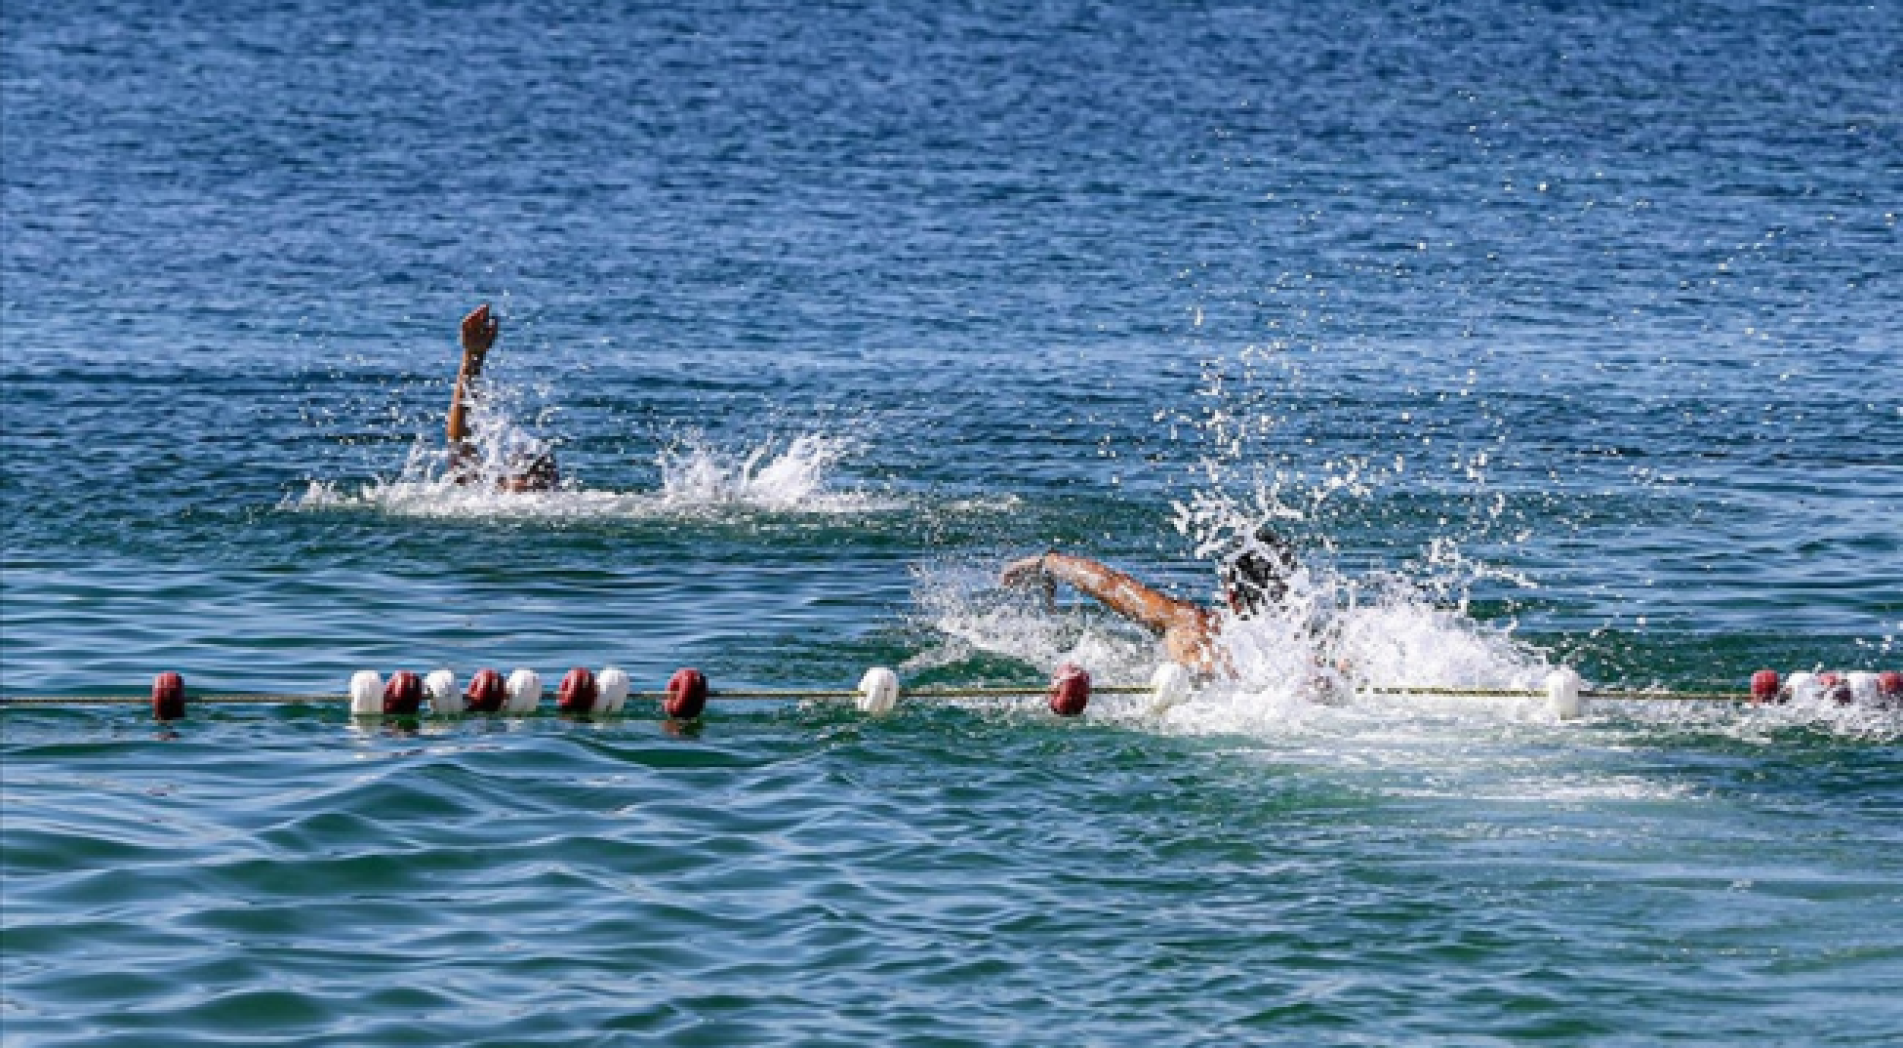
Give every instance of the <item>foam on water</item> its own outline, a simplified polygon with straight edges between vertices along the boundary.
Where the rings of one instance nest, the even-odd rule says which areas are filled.
[[[1234,736],[1243,742],[1236,759],[1310,768],[1349,789],[1397,799],[1492,798],[1505,803],[1548,805],[1669,799],[1685,792],[1683,785],[1600,768],[1607,741],[1556,720],[1545,699],[1410,697],[1356,692],[1360,685],[1402,683],[1447,687],[1534,687],[1550,665],[1544,656],[1495,629],[1433,604],[1392,579],[1361,604],[1335,597],[1349,586],[1330,570],[1310,563],[1297,572],[1283,604],[1249,620],[1225,619],[1221,645],[1235,675],[1201,683],[1189,701],[1157,715],[1144,695],[1094,695],[1085,719],[1134,731],[1207,737]],[[1087,665],[1099,683],[1141,684],[1162,656],[1160,643],[1111,615],[1081,605],[1061,610],[1043,608],[1036,597],[992,588],[990,573],[960,566],[943,566],[920,573],[922,618],[942,639],[902,668],[912,674],[987,654],[1030,663],[1044,672],[1067,660]]]
[[[812,433],[797,435],[783,444],[771,440],[737,452],[711,444],[704,436],[695,432],[662,449],[658,457],[662,475],[661,501],[667,506],[684,509],[730,506],[785,512],[849,513],[893,506],[857,490],[835,490],[829,481],[838,463],[863,449],[850,437]]]
[[[983,653],[1029,663],[1047,672],[1066,661],[1086,666],[1099,682],[1137,683],[1146,678],[1157,657],[1157,644],[1145,635],[1108,614],[1095,614],[1087,608],[1064,614],[1052,614],[1018,593],[1002,593],[995,588],[996,566],[946,563],[921,566],[915,573],[916,624],[936,635],[935,643],[902,663],[902,671],[916,673],[953,665]]]
[[[1861,704],[1840,705],[1824,698],[1773,705],[1742,705],[1727,703],[1693,703],[1623,699],[1587,701],[1585,725],[1612,732],[1629,731],[1635,741],[1657,744],[1674,735],[1713,736],[1752,746],[1775,746],[1806,735],[1817,734],[1836,739],[1888,744],[1903,741],[1903,706]]]
[[[1086,716],[1138,730],[1197,735],[1242,735],[1275,745],[1279,760],[1293,755],[1314,763],[1408,775],[1403,791],[1551,799],[1630,799],[1659,796],[1659,786],[1640,777],[1607,778],[1582,770],[1605,747],[1657,746],[1686,731],[1764,746],[1807,733],[1877,742],[1903,739],[1903,709],[1840,705],[1824,700],[1770,706],[1631,700],[1588,701],[1582,721],[1559,722],[1544,697],[1371,694],[1370,687],[1538,689],[1555,664],[1549,655],[1513,637],[1510,629],[1476,621],[1459,609],[1441,607],[1397,577],[1356,584],[1323,564],[1309,563],[1296,571],[1282,603],[1246,620],[1225,613],[1220,644],[1234,674],[1201,683],[1188,702],[1156,715],[1142,696],[1095,695]],[[941,564],[918,573],[919,620],[939,639],[901,667],[914,675],[987,654],[1028,663],[1047,673],[1065,661],[1085,665],[1100,684],[1142,684],[1163,657],[1161,645],[1143,631],[1087,603],[1047,609],[1034,596],[995,588],[995,569]],[[1530,744],[1549,751],[1536,760],[1510,756]]]
[[[1203,446],[1191,491],[1174,503],[1173,525],[1196,559],[1214,563],[1248,550],[1277,556],[1262,545],[1267,532],[1298,539],[1302,548],[1281,598],[1246,618],[1222,611],[1220,638],[1225,673],[1163,719],[1171,730],[1278,734],[1315,717],[1317,708],[1353,706],[1359,690],[1373,686],[1536,688],[1554,667],[1546,655],[1513,637],[1513,623],[1487,625],[1468,615],[1467,590],[1480,578],[1531,588],[1533,581],[1466,556],[1454,535],[1439,535],[1401,568],[1353,576],[1334,562],[1332,537],[1320,529],[1372,499],[1381,487],[1402,485],[1408,470],[1398,454],[1391,468],[1348,456],[1316,461],[1300,450],[1272,449],[1268,439],[1284,422],[1270,392],[1300,379],[1300,363],[1282,352],[1251,346],[1241,350],[1234,375],[1218,361],[1206,362],[1201,417],[1178,417],[1181,429]],[[959,569],[939,569],[924,576],[918,601],[929,626],[946,640],[914,662],[922,666],[953,662],[976,650],[1029,662],[1047,670],[1064,661],[1082,662],[1102,681],[1142,682],[1163,654],[1159,643],[1107,612],[1049,616],[1031,599],[992,594]],[[1498,513],[1499,499],[1485,488],[1485,453],[1458,463],[1480,514]]]
[[[1397,579],[1385,579],[1374,589],[1352,583],[1324,565],[1306,564],[1293,573],[1285,599],[1246,620],[1224,611],[1219,643],[1232,671],[1170,717],[1184,724],[1205,723],[1210,730],[1246,729],[1285,720],[1304,705],[1346,703],[1360,686],[1409,684],[1439,687],[1536,688],[1551,667],[1547,659],[1509,634],[1433,604]],[[962,565],[922,569],[918,597],[923,622],[942,637],[937,647],[914,658],[907,668],[922,669],[952,663],[978,652],[1020,660],[1048,670],[1067,660],[1087,665],[1102,682],[1142,683],[1163,654],[1159,643],[1139,629],[1085,604],[1065,613],[1044,609],[1033,596],[995,591],[990,573]]]

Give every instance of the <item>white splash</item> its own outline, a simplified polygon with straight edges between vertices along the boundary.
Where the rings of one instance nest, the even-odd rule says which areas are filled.
[[[1398,579],[1382,579],[1375,587],[1345,579],[1324,563],[1303,563],[1292,573],[1284,599],[1245,619],[1223,611],[1218,646],[1227,671],[1198,688],[1191,701],[1168,712],[1161,723],[1169,729],[1205,732],[1280,733],[1313,717],[1316,707],[1353,707],[1372,699],[1361,690],[1371,686],[1537,688],[1551,667],[1544,656],[1511,638],[1510,631],[1479,623],[1454,610],[1441,608]],[[1100,683],[1143,684],[1165,655],[1157,638],[1082,599],[1061,612],[1041,607],[1038,596],[996,589],[993,571],[942,565],[920,571],[916,599],[922,624],[941,637],[936,645],[912,659],[905,668],[913,672],[954,663],[981,653],[1029,663],[1046,673],[1067,660],[1086,666]],[[1543,699],[1512,703],[1482,699],[1484,709],[1550,720]],[[1092,710],[1114,718],[1135,712],[1143,703],[1093,700]]]
[[[1235,675],[1201,684],[1188,702],[1157,715],[1143,695],[1094,695],[1085,718],[1137,731],[1236,740],[1224,759],[1262,762],[1280,774],[1297,767],[1368,795],[1429,803],[1482,801],[1532,814],[1593,805],[1688,800],[1698,788],[1629,767],[1632,750],[1716,737],[1779,746],[1815,734],[1891,743],[1903,737],[1903,710],[1842,707],[1826,702],[1770,707],[1675,703],[1589,702],[1583,721],[1557,721],[1545,698],[1376,694],[1368,685],[1535,689],[1550,666],[1547,658],[1500,629],[1434,604],[1397,579],[1356,587],[1323,563],[1304,564],[1281,606],[1246,620],[1226,619],[1221,641]],[[1067,660],[1085,665],[1100,684],[1142,684],[1164,653],[1148,634],[1084,603],[1050,610],[1038,595],[997,589],[994,565],[937,565],[918,572],[920,621],[941,639],[901,668],[911,675],[989,654],[1027,663],[1045,674]],[[1478,819],[1475,833],[1559,832],[1537,817],[1530,822]]]
[[[915,673],[957,663],[980,653],[1001,656],[1031,664],[1047,674],[1066,661],[1086,666],[1100,682],[1139,682],[1146,679],[1157,657],[1155,641],[1110,614],[1077,610],[1067,614],[1052,614],[1019,594],[996,590],[996,567],[946,564],[915,568],[915,623],[938,636],[938,642],[903,663],[902,671]]]
[[[668,441],[657,455],[661,486],[655,491],[631,492],[588,488],[564,467],[562,483],[550,491],[508,491],[502,481],[550,446],[517,426],[491,400],[475,415],[473,467],[462,477],[451,476],[440,443],[419,437],[395,478],[373,480],[351,494],[337,481],[312,480],[302,496],[286,500],[285,509],[367,508],[399,516],[474,518],[651,518],[718,515],[734,512],[828,515],[886,512],[905,507],[903,502],[835,483],[840,464],[863,449],[857,439],[813,432],[733,449],[715,445],[696,432]]]
[[[701,434],[691,434],[663,448],[658,457],[662,477],[661,502],[670,508],[695,510],[736,506],[778,512],[850,513],[869,509],[876,501],[861,491],[832,489],[829,478],[840,461],[863,449],[851,438],[805,433],[782,444],[770,440],[738,453],[712,445]]]

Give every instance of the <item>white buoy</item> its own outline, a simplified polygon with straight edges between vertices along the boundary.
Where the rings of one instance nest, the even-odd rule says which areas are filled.
[[[1802,703],[1816,703],[1822,696],[1822,688],[1813,673],[1800,671],[1789,675],[1786,679],[1786,689],[1791,701]]]
[[[454,672],[446,668],[439,668],[425,676],[424,687],[432,712],[437,715],[449,716],[462,714],[465,709],[465,697],[457,690]]]
[[[1859,704],[1875,704],[1880,701],[1881,695],[1877,673],[1863,671],[1847,673],[1846,678],[1853,700]]]
[[[891,669],[884,667],[874,667],[867,670],[858,686],[859,694],[856,704],[859,711],[876,716],[890,712],[897,705],[900,695],[900,685],[896,674]]]
[[[1570,668],[1563,667],[1547,675],[1546,688],[1552,710],[1559,720],[1577,719],[1582,714],[1581,677]]]
[[[377,671],[365,669],[352,674],[349,684],[350,708],[352,716],[381,716],[383,711],[383,682]]]
[[[603,668],[597,676],[598,695],[596,705],[596,712],[605,715],[619,714],[623,709],[630,690],[631,682],[628,674],[619,668],[610,666]]]
[[[509,699],[502,712],[509,714],[529,714],[535,712],[540,705],[542,694],[542,684],[539,675],[529,668],[518,668],[510,676],[507,683]]]
[[[1164,662],[1157,667],[1150,680],[1151,692],[1149,712],[1154,715],[1160,715],[1188,700],[1192,689],[1192,679],[1188,670],[1176,662]]]

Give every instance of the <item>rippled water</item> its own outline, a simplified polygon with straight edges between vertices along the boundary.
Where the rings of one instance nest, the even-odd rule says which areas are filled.
[[[1897,711],[1598,703],[1566,725],[1535,701],[1349,697],[1316,667],[1342,663],[1351,683],[1530,685],[1563,663],[1604,687],[1739,688],[1752,669],[1898,669],[1903,616],[1902,266],[1903,100],[1892,5],[1232,6],[934,5],[601,12],[585,5],[120,4],[9,5],[2,13],[3,690],[11,696],[136,691],[165,668],[204,688],[338,691],[354,669],[625,666],[643,689],[694,663],[720,685],[849,687],[873,663],[920,683],[1036,682],[1067,658],[1114,682],[1147,679],[1155,647],[1068,596],[1055,610],[991,585],[1001,560],[1054,545],[1103,557],[1190,597],[1213,588],[1203,540],[1270,518],[1304,550],[1293,606],[1228,633],[1239,677],[1160,717],[1105,696],[1077,723],[1013,702],[907,709],[885,720],[790,704],[721,707],[685,729],[654,718],[350,724],[337,708],[203,708],[169,728],[122,708],[0,710],[0,1035],[9,1043],[666,1041],[672,1043],[1883,1042],[1903,1026]],[[484,433],[553,443],[568,486],[545,496],[479,494],[437,480],[457,317],[487,299],[504,318]]]

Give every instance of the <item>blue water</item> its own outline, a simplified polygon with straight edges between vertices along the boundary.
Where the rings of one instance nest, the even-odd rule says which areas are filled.
[[[1561,724],[1539,702],[1373,698],[1357,684],[1528,685],[1566,664],[1600,688],[1740,688],[1753,669],[1899,670],[1903,614],[1903,84],[1897,4],[1350,4],[1302,5],[791,5],[602,11],[591,5],[17,3],[0,10],[0,374],[4,437],[0,690],[12,696],[136,692],[164,669],[200,688],[339,692],[355,669],[621,666],[649,690],[689,663],[723,686],[848,687],[877,663],[916,683],[1036,683],[1067,658],[1114,682],[1147,679],[1155,646],[1067,593],[1054,610],[991,585],[1001,561],[1054,546],[1103,558],[1192,599],[1211,595],[1210,541],[1270,519],[1304,551],[1296,608],[1232,633],[1238,675],[1162,716],[1104,698],[1078,723],[1017,703],[911,708],[874,723],[834,707],[723,706],[685,730],[656,718],[351,724],[338,707],[206,708],[167,728],[124,708],[0,710],[0,1036],[10,1043],[1001,1043],[1874,1042],[1903,1031],[1901,720],[1894,710],[1602,703]],[[484,439],[552,443],[568,486],[536,497],[453,488],[437,474],[460,315],[485,300],[503,317]]]

